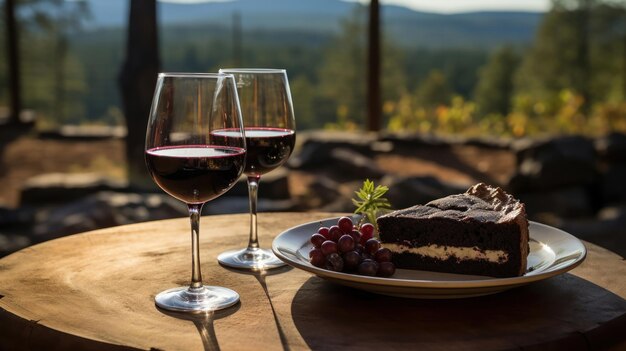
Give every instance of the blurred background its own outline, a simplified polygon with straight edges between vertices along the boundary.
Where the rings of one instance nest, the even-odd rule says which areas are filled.
[[[394,208],[402,208],[465,190],[478,180],[503,187],[525,202],[530,218],[558,227],[626,256],[626,45],[626,1],[551,0],[514,1],[462,0],[439,2],[416,0],[263,0],[204,1],[104,0],[3,0],[0,12],[0,256],[52,238],[97,228],[186,215],[186,207],[155,189],[143,164],[143,138],[157,71],[213,72],[227,67],[270,67],[288,70],[296,115],[298,146],[287,165],[265,176],[260,191],[260,211],[354,211],[350,200],[365,178],[390,187],[389,198]],[[247,187],[241,181],[231,192],[206,206],[204,214],[247,212]]]

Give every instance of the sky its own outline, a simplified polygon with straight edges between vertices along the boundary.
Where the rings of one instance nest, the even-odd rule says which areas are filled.
[[[539,11],[544,12],[549,9],[550,0],[444,0],[380,0],[381,4],[399,5],[410,8],[414,10],[441,13],[450,13],[489,10],[502,10],[525,11]],[[367,4],[370,0],[350,0],[353,1],[359,1]]]
[[[537,11],[544,12],[549,10],[550,0],[380,0],[381,4],[399,5],[419,11],[442,13],[452,13],[474,11],[481,11],[485,10],[490,11],[498,10],[521,11]],[[161,0],[169,2],[184,2],[188,3],[214,1],[226,1],[224,0]],[[368,4],[369,0],[343,0],[346,1],[357,1]]]

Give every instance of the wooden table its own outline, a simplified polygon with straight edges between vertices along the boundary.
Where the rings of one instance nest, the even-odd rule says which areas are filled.
[[[205,283],[225,286],[240,292],[241,304],[222,312],[196,317],[164,314],[155,308],[153,300],[155,293],[174,286],[187,284],[190,274],[190,241],[188,219],[181,219],[143,223],[100,230],[55,240],[25,249],[0,260],[0,350],[207,350],[398,349],[440,350],[543,349],[550,347],[569,350],[610,348],[626,350],[626,264],[618,255],[586,242],[589,253],[586,261],[570,273],[495,295],[461,300],[415,300],[381,296],[335,285],[296,269],[283,268],[266,275],[236,272],[222,267],[216,261],[216,255],[226,249],[241,247],[247,243],[248,215],[203,216],[201,224],[202,265]],[[261,213],[259,220],[262,246],[269,247],[273,236],[293,225],[332,216],[327,213]]]

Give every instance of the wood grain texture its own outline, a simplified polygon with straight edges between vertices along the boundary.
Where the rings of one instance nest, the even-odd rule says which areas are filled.
[[[59,239],[28,248],[0,260],[0,349],[60,350],[75,349],[98,350],[284,350],[317,349],[399,349],[414,348],[439,350],[470,349],[484,350],[529,347],[551,343],[562,346],[577,345],[584,349],[590,346],[618,347],[624,340],[622,329],[626,327],[626,265],[620,256],[588,243],[588,259],[571,273],[495,295],[469,299],[441,301],[416,300],[386,297],[335,285],[301,271],[287,267],[265,275],[240,272],[221,267],[215,257],[224,250],[245,246],[247,239],[248,215],[203,216],[201,223],[202,267],[205,284],[224,285],[241,293],[241,304],[220,313],[194,318],[163,313],[155,308],[153,298],[159,291],[188,283],[191,268],[189,222],[183,219],[143,223],[106,229]],[[333,216],[327,213],[262,213],[259,217],[261,246],[270,247],[272,237],[291,226]]]

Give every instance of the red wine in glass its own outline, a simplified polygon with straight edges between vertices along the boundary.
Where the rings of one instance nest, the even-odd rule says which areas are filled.
[[[148,170],[155,183],[168,194],[186,204],[189,212],[191,235],[191,277],[189,286],[168,289],[155,295],[155,303],[159,308],[171,311],[194,313],[221,310],[239,302],[239,293],[225,287],[203,284],[200,260],[200,215],[204,204],[223,194],[234,185],[243,172],[246,152],[245,147],[244,126],[234,76],[229,74],[193,73],[161,73],[158,77],[146,130],[145,159]],[[211,137],[212,130],[230,130],[229,139]]]
[[[296,136],[295,129],[295,121],[292,100],[286,71],[282,69],[239,68],[241,69],[221,69],[219,72],[233,74],[235,79],[244,123],[247,154],[244,172],[247,176],[250,210],[250,234],[247,248],[223,252],[217,257],[220,264],[234,268],[246,270],[265,270],[281,267],[286,264],[275,256],[271,250],[261,248],[258,239],[257,212],[257,197],[259,184],[262,176],[282,165],[289,157],[293,150]],[[228,131],[223,131],[224,137],[228,137]]]
[[[288,129],[261,127],[245,127],[247,153],[244,173],[248,176],[259,176],[267,173],[282,165],[290,156],[293,150],[295,143],[295,131]],[[231,135],[237,136],[236,131],[222,130],[211,132],[217,138],[221,137],[226,139]]]
[[[148,169],[156,183],[165,191],[172,196],[186,203],[202,203],[212,200],[230,188],[237,180],[244,162],[245,150],[241,148],[223,146],[201,145],[185,145],[181,146],[157,147],[146,151],[146,162]]]

